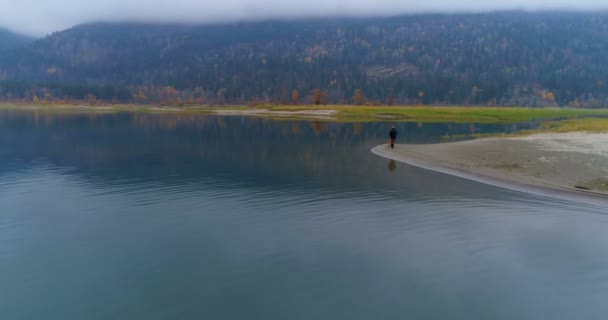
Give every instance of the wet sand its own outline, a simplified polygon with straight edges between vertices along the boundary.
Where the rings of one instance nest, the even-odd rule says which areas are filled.
[[[582,196],[608,199],[608,133],[565,133],[563,134],[539,134],[522,137],[502,138],[498,137],[451,143],[419,145],[397,145],[393,151],[386,145],[377,146],[372,150],[375,154],[412,165],[506,188],[541,193],[556,191],[569,196]]]

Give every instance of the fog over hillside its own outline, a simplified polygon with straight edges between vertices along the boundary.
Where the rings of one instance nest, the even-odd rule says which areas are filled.
[[[32,35],[39,36],[64,29],[80,23],[103,21],[127,21],[201,23],[268,19],[284,19],[341,16],[378,16],[423,13],[485,12],[499,10],[608,10],[608,3],[603,0],[581,0],[577,1],[561,0],[475,0],[463,1],[441,0],[318,0],[296,0],[292,1],[276,0],[226,0],[222,1],[200,0],[100,0],[92,1],[70,0],[50,0],[46,1],[32,0],[0,0],[0,25]]]

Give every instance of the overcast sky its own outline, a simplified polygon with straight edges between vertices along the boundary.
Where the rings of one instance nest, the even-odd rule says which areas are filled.
[[[349,15],[359,16],[372,15],[392,15],[400,13],[486,11],[508,9],[525,9],[529,10],[550,9],[575,9],[579,10],[608,9],[608,0],[430,0],[255,0],[0,0],[0,25],[7,28],[34,36],[40,36],[84,22],[99,21],[149,21],[172,22],[210,22],[268,18]]]

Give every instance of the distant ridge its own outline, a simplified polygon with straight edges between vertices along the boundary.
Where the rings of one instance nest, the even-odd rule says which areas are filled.
[[[499,12],[480,14],[435,14],[363,19],[348,18],[193,25],[126,23],[105,23],[83,24],[22,46],[0,52],[0,100],[64,99],[175,103],[191,102],[217,104],[276,103],[441,104],[515,105],[533,107],[562,106],[585,107],[608,107],[608,13],[527,12]]]

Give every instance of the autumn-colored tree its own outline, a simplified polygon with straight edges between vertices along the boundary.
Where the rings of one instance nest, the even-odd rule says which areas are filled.
[[[91,94],[90,94],[88,95],[87,96],[87,103],[90,105],[96,105],[97,103],[97,99],[95,95]]]
[[[555,96],[552,92],[548,91],[547,92],[543,94],[543,98],[549,102],[554,104],[556,99]]]
[[[171,103],[177,98],[178,92],[173,86],[167,86],[162,88],[160,94],[161,102],[164,103],[170,104]]]
[[[574,99],[576,100],[570,102],[570,106],[574,108],[581,108],[582,105],[581,104],[579,100],[578,99]]]
[[[292,101],[294,105],[298,105],[299,104],[300,96],[299,91],[296,89],[295,88],[292,92]]]
[[[247,103],[248,106],[253,107],[257,106],[261,104],[259,99],[256,97],[252,97]]]
[[[40,103],[40,100],[38,96],[36,95],[34,95],[33,99],[33,103],[37,104]]]
[[[480,90],[477,86],[473,86],[471,90],[471,103],[474,104],[476,103],[476,99],[478,94]]]
[[[216,95],[217,101],[217,102],[219,105],[223,105],[225,102],[225,93],[226,89],[224,88],[222,88],[218,90]]]
[[[364,101],[363,95],[361,89],[356,89],[353,96],[353,103],[356,105],[362,105]]]
[[[321,89],[317,89],[319,88],[313,90],[313,104],[316,105],[320,105],[321,103],[322,97],[322,93]]]
[[[146,91],[147,91],[145,87],[135,87],[131,89],[131,92],[133,100],[138,103],[143,103],[148,101],[148,96],[146,95]]]

